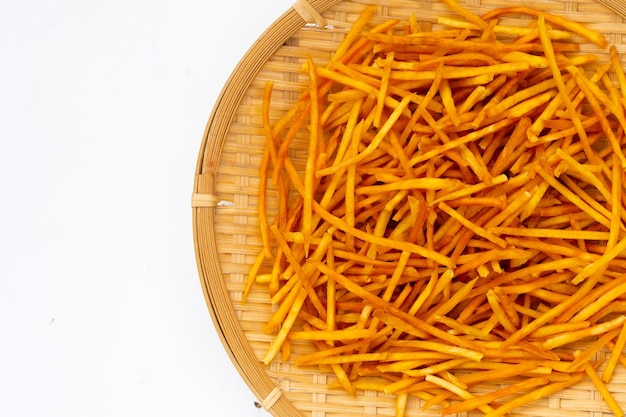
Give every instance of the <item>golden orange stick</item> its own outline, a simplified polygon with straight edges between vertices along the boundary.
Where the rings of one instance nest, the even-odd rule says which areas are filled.
[[[607,201],[611,201],[613,192],[608,189],[606,184],[597,176],[592,173],[588,168],[559,148],[556,151],[555,155],[562,159],[573,172],[579,177],[595,187]]]
[[[440,202],[437,207],[460,223],[465,227],[473,232],[478,235],[486,239],[503,248],[505,248],[507,245],[505,240],[489,232],[483,228],[473,223],[469,220],[459,214],[453,209],[444,202]]]
[[[459,402],[450,406],[446,407],[441,410],[442,415],[453,414],[470,411],[475,409],[482,405],[492,403],[500,398],[519,393],[542,385],[545,385],[550,381],[546,378],[539,377],[535,378],[530,378],[523,381],[489,393]]]
[[[377,6],[367,6],[361,13],[356,21],[352,24],[350,31],[346,35],[341,43],[333,55],[331,60],[335,61],[341,59],[346,53],[350,47],[357,38],[359,34],[364,28],[366,26],[370,19],[376,12],[378,8]]]
[[[513,119],[505,119],[487,126],[483,128],[469,133],[457,139],[452,140],[448,143],[439,146],[432,150],[417,155],[409,160],[409,164],[412,166],[443,154],[447,151],[454,149],[464,144],[483,138],[489,134],[494,133],[509,126],[515,122]]]
[[[581,366],[584,368],[594,355],[601,349],[610,341],[614,338],[620,333],[620,329],[613,329],[605,334],[582,351],[578,353],[576,358],[567,368],[568,371],[581,371]]]
[[[461,323],[453,319],[446,316],[436,315],[434,317],[435,321],[444,324],[457,333],[455,334],[463,334],[482,340],[496,340],[496,336],[494,336],[486,332],[484,332],[472,326]]]
[[[281,175],[285,159],[288,157],[287,153],[295,138],[297,133],[308,115],[310,110],[310,103],[308,100],[302,107],[301,111],[295,116],[295,120],[291,121],[289,129],[283,138],[278,151],[277,160],[274,166],[274,171],[272,175],[272,182],[277,185],[279,176]],[[273,131],[274,137],[276,137],[276,127],[278,127],[285,118],[284,116],[280,121],[277,122]]]
[[[590,363],[587,363],[585,367],[585,371],[590,379],[594,384],[609,407],[616,417],[624,417],[624,412],[611,393],[603,382],[598,375]]]
[[[504,341],[502,346],[503,348],[511,346],[535,331],[548,322],[554,319],[581,300],[595,285],[600,278],[596,276],[592,276],[584,282],[584,284],[566,301],[548,310],[535,319],[526,326],[519,329]]]
[[[626,367],[626,355],[620,352],[619,356],[619,360],[622,365]],[[607,345],[610,349],[614,349],[615,348],[615,344],[614,342],[611,342],[607,343]]]
[[[326,329],[331,331],[336,329],[336,288],[335,281],[331,279],[327,280],[326,297],[326,309],[327,313]],[[335,269],[335,260],[334,249],[332,245],[330,245],[327,250],[326,260],[329,266],[333,269]]]
[[[263,250],[266,258],[272,258],[269,225],[267,214],[267,190],[268,172],[271,159],[275,166],[277,159],[276,150],[274,146],[274,138],[271,131],[269,116],[269,110],[271,94],[273,84],[269,81],[265,86],[262,103],[263,101],[262,109],[264,130],[266,135],[266,145],[261,164],[259,176],[259,189],[258,193],[259,203],[259,208],[258,212],[259,216],[261,235],[263,243]]]
[[[606,306],[618,298],[626,294],[626,276],[622,276],[619,278],[612,280],[610,284],[604,285],[601,289],[607,288],[605,293],[601,293],[597,289],[592,293],[599,298],[593,300],[589,300],[589,302],[584,304],[584,307],[579,310],[570,320],[572,322],[585,321]]]
[[[266,334],[270,334],[276,331],[281,325],[289,313],[299,295],[302,291],[306,291],[302,286],[296,283],[297,280],[293,279],[295,285],[290,286],[290,291],[282,301],[279,306],[270,319],[264,326],[264,331]]]
[[[379,331],[375,336],[356,341],[351,341],[343,345],[335,347],[325,345],[324,348],[307,354],[303,354],[294,360],[297,365],[309,365],[322,358],[341,355],[347,352],[353,351],[359,348],[364,343],[371,342],[379,337],[383,337],[387,335],[391,332],[391,329],[386,328]]]
[[[556,83],[554,79],[549,79],[535,85],[530,86],[515,93],[505,98],[487,111],[488,117],[493,117],[502,113],[513,107],[517,104],[529,99],[556,87]]]
[[[433,383],[462,398],[466,400],[470,400],[475,398],[475,396],[466,390],[459,387],[454,384],[447,381],[437,376],[433,375],[426,375],[425,379],[429,382]],[[493,412],[494,410],[491,406],[484,404],[479,404],[477,408],[486,413]]]
[[[242,303],[246,303],[247,298],[252,287],[263,262],[265,259],[265,252],[261,251],[257,256],[255,262],[252,266],[248,275],[243,293],[242,294]]]
[[[543,17],[548,22],[555,24],[572,32],[582,36],[600,47],[605,48],[608,44],[608,42],[604,36],[598,32],[592,30],[581,24],[560,16],[531,8],[521,6],[523,7],[511,7],[495,9],[481,16],[483,20],[490,20],[505,14],[525,14],[539,18]]]
[[[524,236],[525,237],[554,238],[561,238],[565,239],[572,238],[591,240],[608,240],[609,234],[608,232],[595,231],[584,231],[586,230],[575,231],[564,229],[544,229],[534,228],[512,227],[493,227],[486,230],[496,235]]]
[[[516,408],[550,395],[573,385],[581,381],[584,377],[584,373],[578,373],[573,375],[571,379],[560,382],[555,382],[520,396],[497,408],[494,412],[486,414],[485,417],[500,417],[506,415]]]
[[[533,35],[538,38],[538,31],[534,28],[503,25],[496,24],[493,28],[494,33],[499,34],[515,36],[520,36]],[[468,21],[457,20],[449,17],[438,17],[438,23],[440,24],[458,28],[463,28],[475,30],[480,30],[480,27]],[[568,39],[572,37],[572,32],[553,29],[548,31],[551,39]]]
[[[424,258],[431,259],[441,265],[452,267],[451,260],[447,257],[442,255],[437,252],[413,243],[393,240],[382,237],[376,237],[369,233],[348,225],[342,220],[321,208],[318,204],[314,203],[314,208],[320,215],[323,219],[338,229],[363,241],[371,243],[379,246],[408,251],[424,257]]]
[[[574,124],[585,153],[593,163],[595,155],[590,146],[587,134],[582,125],[579,115],[570,98],[558,65],[555,54],[552,42],[548,37],[546,31],[545,14],[541,13],[538,17],[538,24],[541,43],[544,49],[545,56],[548,60],[549,66],[556,83],[558,89],[560,93],[560,98],[565,102],[568,113]],[[578,84],[580,88],[580,83],[576,83]]]
[[[286,339],[297,318],[299,312],[308,294],[302,289],[298,294],[288,314],[283,322],[279,331],[262,360],[264,364],[268,365],[273,359],[279,351],[282,345]]]
[[[398,319],[417,330],[422,334],[427,333],[460,348],[479,351],[483,350],[474,343],[449,334],[436,328],[390,304],[356,284],[342,275],[330,269],[324,264],[318,261],[311,261],[317,268],[352,293],[358,296],[375,307],[380,309],[385,312],[385,317],[390,317],[389,313]]]
[[[614,153],[618,156],[623,169],[626,168],[626,157],[622,152],[620,144],[603,111],[598,100],[593,92],[588,80],[580,71],[576,71],[574,77],[581,90],[585,92],[585,96],[589,102],[600,124],[610,143]]]
[[[379,130],[373,139],[364,150],[360,152],[357,156],[353,157],[327,168],[317,171],[316,176],[323,176],[331,174],[341,169],[343,169],[362,161],[372,154],[376,150],[378,146],[391,129],[402,113],[407,107],[411,100],[411,96],[405,96],[395,110],[392,113]]]
[[[559,178],[569,190],[577,196],[588,205],[607,220],[597,221],[608,228],[610,228],[612,215],[611,211],[604,205],[597,201],[598,199],[591,196],[586,189],[585,189],[580,185],[571,177],[567,174],[564,173],[559,175]]]
[[[615,319],[584,329],[554,336],[546,340],[542,345],[543,349],[546,350],[554,349],[569,343],[582,339],[586,337],[595,336],[605,333],[618,327],[623,326],[626,321],[626,316],[617,316]]]
[[[441,362],[431,366],[418,369],[410,370],[405,371],[404,374],[409,376],[416,377],[420,377],[434,374],[438,374],[446,370],[453,369],[471,360],[467,358],[457,358],[442,362]]]
[[[619,89],[623,97],[626,101],[626,75],[624,74],[624,70],[621,63],[620,57],[614,44],[609,46],[610,59],[611,65],[615,72],[616,77],[619,84]]]
[[[541,165],[537,164],[534,169],[539,175],[555,189],[559,191],[562,195],[581,209],[597,222],[610,228],[610,220],[605,216],[599,213],[575,193],[560,183],[554,176],[549,174]]]
[[[622,128],[626,126],[626,120],[624,120],[624,114],[623,109],[620,105],[619,94],[611,79],[604,71],[602,72],[598,71],[590,78],[584,73],[580,71],[580,68],[576,66],[571,65],[566,67],[566,70],[571,73],[578,73],[580,77],[577,83],[584,82],[588,89],[589,90],[581,91],[585,98],[589,99],[587,91],[592,93],[593,97],[599,104],[604,105],[604,109],[609,110],[615,117]],[[606,92],[597,84],[601,83],[605,84]],[[602,69],[608,68],[606,66]]]
[[[401,393],[397,395],[396,404],[396,417],[404,417],[406,412],[408,401],[408,393]]]
[[[271,226],[271,230],[277,242],[282,249],[287,259],[294,270],[303,288],[305,289],[309,299],[316,309],[319,315],[325,320],[326,315],[326,311],[310,281],[310,277],[305,271],[289,246],[282,236],[281,233],[275,225]]]
[[[449,81],[445,79],[441,81],[440,90],[440,95],[442,99],[444,106],[448,114],[454,125],[458,127],[460,123],[460,120],[457,113],[457,109],[453,99],[452,92]]]
[[[459,3],[455,0],[444,0],[442,1],[456,13],[460,15],[468,21],[474,24],[483,30],[487,30],[488,26],[487,22],[479,16],[465,8],[459,5]]]
[[[618,362],[626,345],[626,326],[623,326],[620,331],[617,339],[614,344],[611,348],[611,354],[602,375],[601,379],[606,383],[610,382]]]
[[[531,334],[529,338],[536,339],[543,339],[561,333],[574,331],[587,328],[592,324],[589,322],[576,322],[574,323],[563,323],[550,325],[546,325],[540,328]]]
[[[365,329],[348,328],[340,330],[315,330],[293,331],[289,334],[289,338],[293,340],[315,340],[326,341],[349,340],[365,338],[375,335],[376,331],[371,329]]]
[[[488,74],[493,76],[505,73],[523,71],[530,68],[529,64],[525,62],[510,62],[479,67],[446,67],[443,73],[443,79],[450,80],[464,79]],[[433,80],[437,77],[437,72],[432,70],[415,72],[416,71],[406,71],[399,70],[391,72],[390,76],[390,80],[407,81],[416,81]],[[378,77],[382,76],[382,70],[369,67],[358,67],[361,71],[369,75]],[[484,48],[486,46],[478,46],[476,42],[468,42],[466,46],[476,49]],[[446,46],[446,42],[437,42],[444,44],[440,46]]]
[[[309,90],[311,103],[310,118],[310,129],[307,160],[304,181],[304,197],[302,216],[302,232],[305,237],[304,252],[308,254],[310,244],[308,240],[312,232],[312,218],[313,212],[312,205],[314,190],[316,163],[318,152],[318,144],[321,139],[320,115],[317,74],[315,68],[315,64],[310,56],[308,60]]]
[[[478,279],[477,277],[469,282],[462,285],[460,289],[454,291],[447,301],[439,305],[431,310],[432,311],[427,312],[424,319],[426,323],[432,324],[436,321],[435,317],[439,315],[443,315],[447,314],[454,308],[459,305],[462,301],[466,299],[467,295],[472,290]]]
[[[387,97],[389,84],[389,79],[391,72],[392,68],[392,64],[394,60],[394,51],[388,53],[384,65],[384,70],[378,97],[377,100],[376,114],[374,118],[373,125],[378,128],[380,126],[381,120],[382,115],[385,103],[385,98]]]
[[[605,252],[599,259],[580,272],[572,281],[572,283],[577,284],[581,282],[594,274],[598,273],[606,268],[608,264],[626,249],[626,236],[614,246],[610,249]]]

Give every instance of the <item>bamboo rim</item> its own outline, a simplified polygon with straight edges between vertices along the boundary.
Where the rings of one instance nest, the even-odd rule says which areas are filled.
[[[204,132],[198,156],[191,203],[193,234],[198,271],[205,300],[217,332],[226,351],[238,372],[259,401],[261,406],[276,416],[295,416],[303,414],[283,393],[270,376],[266,368],[260,364],[244,333],[232,304],[232,299],[223,277],[218,252],[219,243],[216,239],[216,211],[219,207],[233,205],[232,201],[222,200],[216,193],[216,185],[219,181],[218,170],[224,146],[235,115],[245,94],[263,66],[289,39],[306,25],[326,26],[327,22],[323,14],[344,0],[299,0],[273,23],[255,42],[241,60],[227,81],[214,106]],[[619,0],[588,0],[605,6],[626,20],[626,5]]]

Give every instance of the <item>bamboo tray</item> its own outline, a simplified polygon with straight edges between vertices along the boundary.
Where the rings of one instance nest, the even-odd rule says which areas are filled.
[[[265,142],[260,113],[262,91],[266,80],[274,80],[273,106],[279,110],[288,108],[298,97],[308,79],[300,70],[309,53],[318,62],[326,61],[366,4],[380,4],[377,18],[397,17],[405,19],[416,13],[424,30],[428,30],[437,17],[452,13],[438,0],[300,0],[258,39],[241,61],[225,86],[209,119],[199,152],[192,200],[193,228],[198,269],[207,304],[222,342],[233,363],[262,406],[276,416],[346,417],[351,416],[394,416],[395,398],[374,392],[360,392],[356,400],[341,390],[330,390],[326,387],[333,377],[276,360],[267,368],[260,361],[271,340],[262,330],[273,309],[263,286],[255,286],[245,305],[240,302],[248,272],[261,246],[257,209],[258,172]],[[626,3],[622,0],[515,0],[519,4],[549,11],[583,23],[605,35],[617,48],[626,64]],[[516,415],[602,417],[612,415],[591,382],[588,381],[517,410]],[[512,5],[508,0],[460,0],[462,5],[480,14],[493,8]],[[621,367],[610,387],[619,404],[626,405],[626,371]],[[419,399],[411,399],[406,416],[440,415],[437,410],[421,411]],[[294,354],[307,350],[307,346],[293,346]],[[480,387],[486,391],[497,389],[496,385]],[[589,49],[589,52],[606,55],[606,51]],[[471,416],[475,414],[462,413],[458,416]]]

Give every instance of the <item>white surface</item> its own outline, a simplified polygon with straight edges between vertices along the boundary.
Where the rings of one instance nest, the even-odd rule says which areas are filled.
[[[185,416],[254,417],[270,415],[254,407],[254,398],[225,353],[206,308],[197,273],[192,238],[190,199],[196,160],[202,134],[216,98],[237,62],[260,34],[292,4],[294,0],[176,0],[150,1],[102,0],[2,1],[0,7],[0,416]]]

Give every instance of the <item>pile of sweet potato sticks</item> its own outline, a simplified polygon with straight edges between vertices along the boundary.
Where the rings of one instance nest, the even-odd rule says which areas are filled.
[[[255,281],[267,284],[275,311],[265,330],[276,335],[263,360],[267,365],[279,354],[287,361],[293,344],[305,340],[317,349],[293,358],[298,366],[316,366],[337,376],[333,385],[354,394],[364,388],[397,395],[397,417],[404,416],[410,395],[422,399],[422,408],[439,407],[443,415],[478,410],[490,417],[505,415],[518,407],[590,378],[616,417],[625,415],[608,387],[616,368],[626,364],[626,215],[625,171],[626,81],[617,51],[598,33],[562,17],[525,7],[501,8],[479,17],[451,0],[444,1],[459,17],[442,17],[431,32],[420,32],[417,19],[371,21],[378,7],[366,7],[326,66],[308,60],[303,67],[309,83],[298,102],[278,120],[270,120],[272,82],[267,83],[262,108],[267,144],[261,170],[259,210],[264,247],[250,273],[244,299]],[[609,49],[605,63],[596,55],[579,52],[583,42]],[[473,387],[486,382],[499,382],[504,387],[486,394],[474,394]],[[499,22],[508,15],[527,16],[527,26],[504,25]],[[295,145],[306,150],[306,162],[300,164],[291,157]],[[268,197],[277,198],[276,213],[268,213]]]

